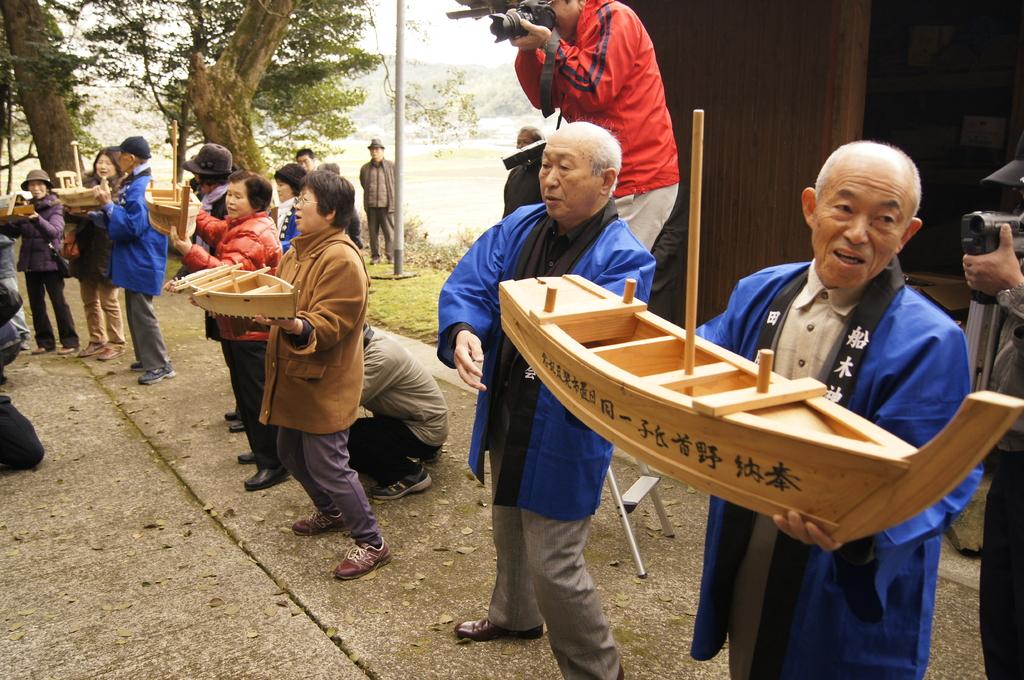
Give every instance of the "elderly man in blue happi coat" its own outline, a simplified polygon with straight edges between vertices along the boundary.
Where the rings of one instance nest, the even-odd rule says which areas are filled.
[[[802,209],[810,230],[814,262],[770,267],[739,282],[725,312],[701,328],[702,336],[749,359],[762,347],[776,350],[775,371],[792,378],[814,376],[828,385],[827,396],[917,447],[927,442],[951,419],[970,387],[965,336],[943,312],[905,284],[896,255],[919,228],[920,178],[912,160],[894,147],[857,141],[834,151],[820,171],[815,187],[802,191]],[[941,501],[913,518],[870,537],[842,545],[795,513],[767,518],[712,497],[710,505],[701,596],[691,653],[697,660],[714,657],[728,637],[732,678],[920,679],[927,666],[941,535],[968,501],[980,480],[980,467]]]
[[[495,585],[487,618],[459,624],[456,635],[482,642],[500,637],[539,638],[547,622],[551,647],[564,677],[606,680],[622,676],[620,658],[582,555],[592,515],[598,506],[613,447],[566,411],[541,383],[501,330],[498,296],[499,281],[574,273],[621,293],[627,278],[637,279],[637,296],[647,299],[655,262],[617,214],[612,194],[621,164],[620,148],[609,133],[589,123],[572,123],[550,137],[539,172],[544,205],[522,206],[480,237],[452,273],[440,295],[438,357],[448,365],[457,368],[463,380],[480,391],[470,449],[470,465],[482,481],[484,452],[489,451],[493,490],[492,518],[497,556]]]

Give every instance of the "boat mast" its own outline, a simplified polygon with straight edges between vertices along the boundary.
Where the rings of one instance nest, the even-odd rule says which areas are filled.
[[[687,374],[693,374],[695,362],[697,299],[699,272],[700,223],[701,209],[704,121],[704,110],[695,108],[693,115],[690,185],[690,198],[689,213],[685,324],[686,338],[684,358],[684,368]]]

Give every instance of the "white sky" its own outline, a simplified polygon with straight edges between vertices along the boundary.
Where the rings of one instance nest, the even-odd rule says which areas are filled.
[[[394,55],[395,48],[397,5],[399,1],[405,1],[407,29],[405,33],[406,59],[427,63],[440,63],[462,65],[471,64],[494,66],[513,61],[517,50],[507,43],[495,44],[486,19],[479,20],[467,19],[455,21],[447,18],[446,12],[465,8],[455,0],[374,0],[374,14],[377,26],[377,34],[370,29],[360,45],[368,51]]]

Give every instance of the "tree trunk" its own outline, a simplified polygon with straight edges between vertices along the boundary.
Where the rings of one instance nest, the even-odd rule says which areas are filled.
[[[233,36],[216,63],[207,68],[202,51],[193,55],[188,86],[188,92],[196,118],[207,141],[221,144],[232,151],[236,165],[251,171],[262,172],[267,168],[252,131],[252,101],[257,88],[286,32],[290,17],[297,0],[249,0]]]
[[[52,176],[58,171],[75,169],[75,161],[71,146],[74,136],[70,115],[56,84],[42,73],[40,53],[50,47],[44,14],[37,0],[0,0],[0,5],[9,49],[14,58],[14,70],[19,100],[25,115],[35,143],[42,168]]]

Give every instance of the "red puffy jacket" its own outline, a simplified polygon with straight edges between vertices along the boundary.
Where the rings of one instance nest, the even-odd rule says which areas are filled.
[[[585,5],[578,20],[575,43],[561,41],[556,54],[556,66],[552,89],[552,102],[570,122],[586,121],[600,126],[614,134],[622,147],[623,162],[615,197],[644,193],[679,183],[678,155],[660,73],[652,41],[636,14],[631,9],[615,0],[594,0]],[[524,91],[534,106],[540,109],[540,79],[545,56],[543,50],[518,52],[516,71]]]
[[[197,218],[197,234],[214,249],[212,253],[194,244],[183,258],[183,262],[190,272],[213,268],[225,264],[241,263],[243,270],[251,271],[270,266],[270,274],[275,273],[282,256],[282,251],[275,225],[266,212],[258,212],[241,218],[220,220],[201,210]],[[235,319],[217,316],[216,320],[222,338],[228,340],[265,341],[269,338],[266,330],[253,330],[253,324]]]

